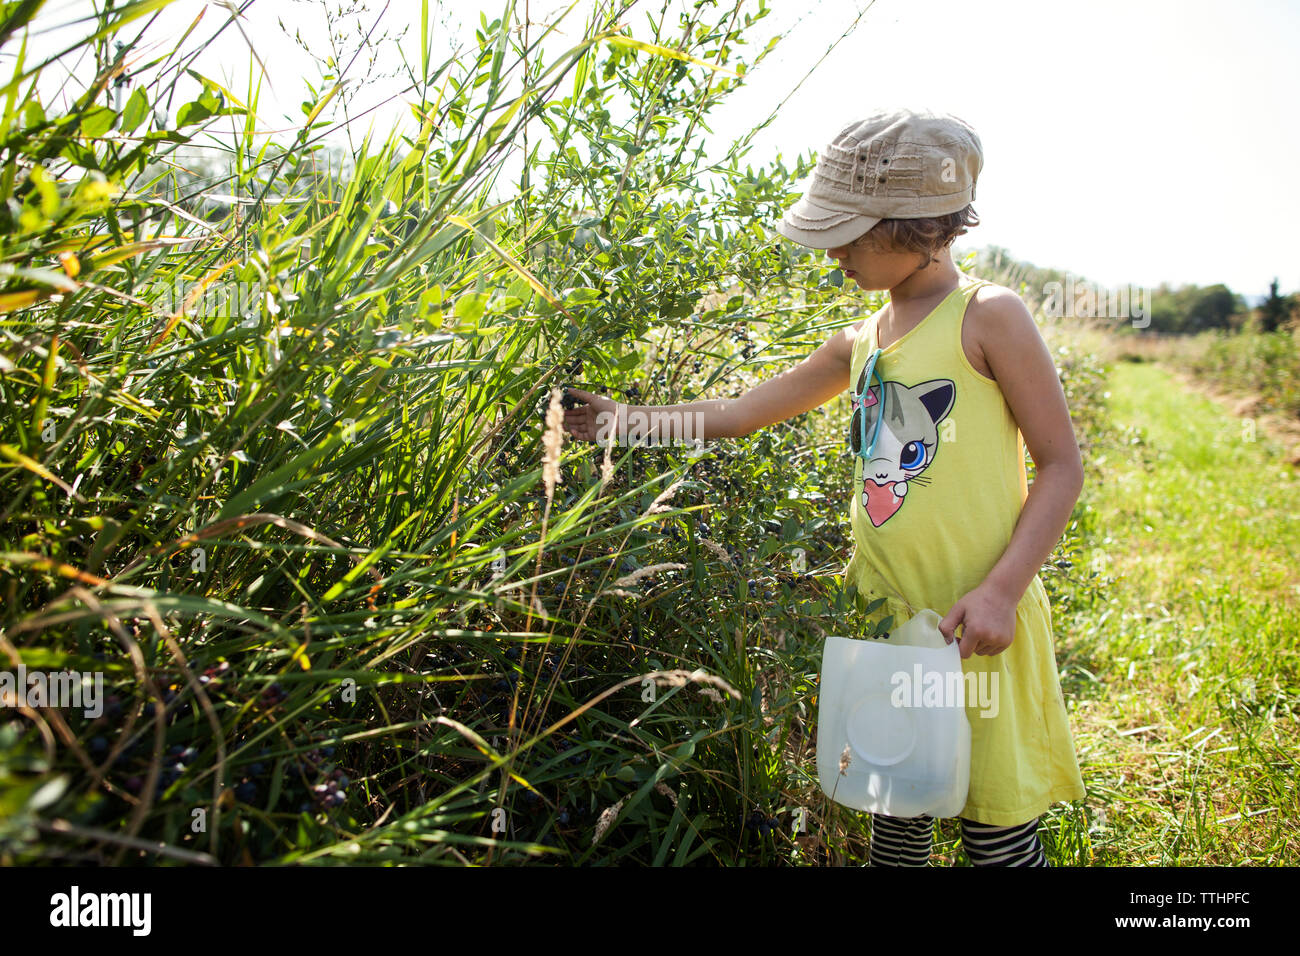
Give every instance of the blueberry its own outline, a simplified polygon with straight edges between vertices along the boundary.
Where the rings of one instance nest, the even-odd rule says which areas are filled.
[[[105,752],[108,748],[108,742],[106,738],[102,736],[94,736],[89,743],[89,748],[92,753],[99,754]]]
[[[257,785],[250,781],[245,781],[237,786],[235,792],[236,797],[240,802],[248,804],[252,803],[256,799],[257,793]]]
[[[521,653],[520,648],[516,646],[512,646],[506,650],[505,655],[509,660],[514,661],[519,659]]]
[[[265,772],[265,765],[259,761],[253,763],[249,766],[248,771],[251,776],[262,776]]]
[[[556,819],[557,823],[561,825],[567,825],[570,820],[570,816],[567,810],[562,810],[557,814]]]

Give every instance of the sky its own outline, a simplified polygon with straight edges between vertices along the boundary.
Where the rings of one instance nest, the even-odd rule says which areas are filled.
[[[1300,109],[1300,4],[1278,0],[1091,0],[1087,4],[1021,0],[768,0],[774,13],[756,25],[749,55],[774,32],[788,35],[709,121],[719,150],[758,123],[782,100],[786,102],[745,159],[751,165],[819,150],[854,119],[882,106],[908,106],[956,114],[977,129],[985,153],[975,206],[982,222],[958,243],[1002,245],[1016,257],[1113,287],[1223,283],[1254,301],[1276,276],[1284,293],[1300,290],[1300,253],[1292,225],[1300,220]],[[273,90],[262,92],[262,128],[293,129],[310,80],[321,89],[320,68],[291,36],[296,30],[318,55],[326,55],[326,33],[320,0],[254,0],[244,15],[245,31],[270,71]],[[412,63],[419,62],[420,3],[415,0],[367,0],[366,25],[379,19],[377,34],[408,32],[361,74],[371,79],[353,101],[366,107],[401,89],[401,80],[381,75],[398,64],[397,43]],[[247,41],[229,28],[205,46],[194,67],[243,95],[248,85]],[[446,0],[433,13],[436,41],[448,49],[477,24],[479,9],[499,17],[503,2]],[[197,35],[208,35],[228,15],[222,5],[198,0],[177,0],[161,14],[175,37],[206,7]],[[372,113],[377,138],[411,117],[399,98]],[[38,24],[63,23],[91,7],[86,0],[51,1]],[[575,41],[592,0],[579,0],[552,48]],[[529,0],[529,17],[544,22],[565,6],[551,0]],[[32,38],[33,51],[48,49],[64,33],[52,29]],[[643,16],[627,19],[638,39],[649,34]],[[827,49],[857,19],[856,29],[822,60]],[[12,59],[0,59],[0,74],[11,70]],[[353,133],[359,138],[371,122],[367,117]]]

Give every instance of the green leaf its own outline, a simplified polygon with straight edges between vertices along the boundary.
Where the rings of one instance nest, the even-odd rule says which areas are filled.
[[[149,103],[148,98],[143,87],[137,87],[128,100],[122,115],[122,120],[120,126],[122,132],[133,132],[145,118],[149,109]]]
[[[466,324],[475,324],[483,317],[490,294],[486,293],[473,292],[464,294],[457,300],[454,310],[455,317]]]
[[[202,122],[212,116],[214,111],[210,108],[209,104],[204,102],[200,100],[185,104],[180,107],[177,114],[177,126],[181,127]]]
[[[93,138],[101,136],[113,127],[117,114],[107,106],[97,106],[86,111],[81,117],[80,127],[82,135]]]
[[[3,19],[0,19],[0,44],[6,42],[9,37],[26,25],[32,20],[43,5],[44,0],[20,0],[20,2],[5,4]]]
[[[588,287],[577,287],[567,290],[565,297],[565,304],[569,306],[588,304],[599,300],[600,296],[600,290]]]
[[[60,203],[60,198],[55,184],[43,167],[38,165],[32,168],[30,178],[39,196],[39,206],[41,214],[47,219],[52,218],[58,210]]]

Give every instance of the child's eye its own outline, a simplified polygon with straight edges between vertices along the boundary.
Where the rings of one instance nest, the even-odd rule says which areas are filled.
[[[913,441],[905,444],[900,457],[900,468],[907,469],[920,467],[925,462],[925,449],[923,443]]]

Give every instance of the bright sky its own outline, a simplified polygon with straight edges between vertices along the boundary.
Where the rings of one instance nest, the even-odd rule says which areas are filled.
[[[1279,0],[1092,0],[1088,4],[1011,0],[875,0],[851,35],[802,83],[746,159],[756,166],[782,151],[790,164],[799,151],[818,150],[843,126],[879,105],[920,106],[961,116],[979,132],[986,156],[975,205],[983,223],[964,238],[970,243],[1003,245],[1017,257],[1113,286],[1224,282],[1249,298],[1264,294],[1276,275],[1284,292],[1300,290],[1300,255],[1293,228],[1300,219],[1300,127],[1294,100],[1300,90],[1300,5]],[[775,12],[757,26],[749,55],[773,32],[794,29],[710,123],[721,148],[767,115],[853,21],[869,0],[768,0]],[[277,97],[263,91],[264,129],[300,120],[305,76],[321,88],[318,67],[277,25],[280,18],[321,52],[325,33],[319,1],[256,0],[247,13],[246,29],[269,68]],[[246,45],[231,28],[202,53],[195,67],[244,95],[248,77]],[[417,65],[420,5],[416,0],[391,0],[377,32],[409,29],[402,47]],[[443,45],[461,21],[472,31],[480,8],[498,17],[503,3],[454,0],[433,16]],[[199,0],[178,0],[163,15],[176,37],[206,5],[201,33],[209,36],[224,8]],[[552,52],[576,37],[591,0],[579,0]],[[85,0],[50,5],[41,22],[59,23],[88,8]],[[397,107],[375,113],[376,139],[410,115]],[[358,93],[367,105],[399,87],[390,79]],[[563,6],[552,0],[531,0],[534,21]],[[391,47],[371,75],[400,63]],[[647,36],[644,16],[628,18],[637,37]],[[385,8],[380,0],[369,0],[369,19]]]

